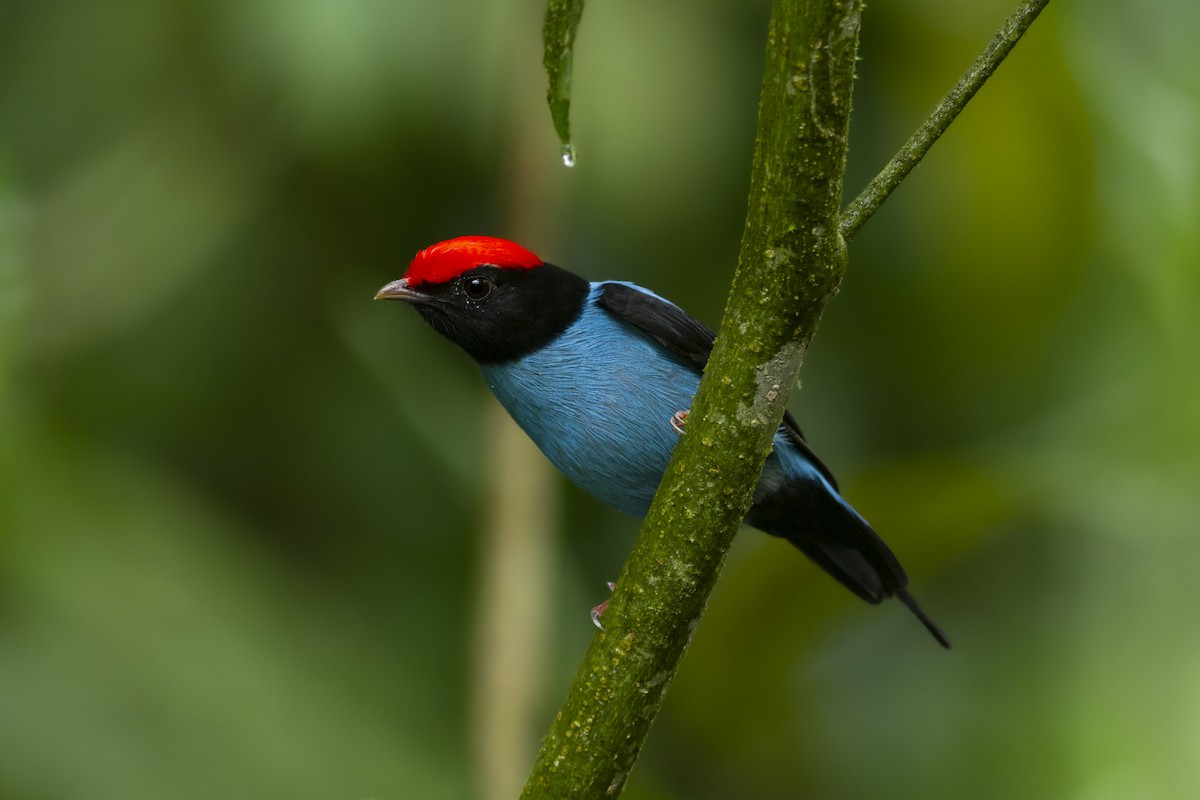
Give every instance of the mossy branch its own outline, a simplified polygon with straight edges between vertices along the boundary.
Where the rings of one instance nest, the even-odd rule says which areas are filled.
[[[620,794],[698,622],[734,534],[744,516],[808,344],[824,306],[837,289],[845,268],[844,247],[837,225],[862,0],[775,0],[769,29],[747,220],[732,290],[715,348],[691,410],[687,431],[675,451],[604,618],[606,629],[595,636],[565,701],[545,739],[523,793],[522,798],[611,798]]]
[[[769,28],[747,219],[732,288],[714,350],[692,406],[687,431],[676,448],[603,620],[607,629],[596,635],[543,744],[521,797],[526,800],[614,798],[621,793],[701,615],[733,537],[752,500],[752,494],[807,348],[824,308],[840,284],[845,268],[845,245],[918,162],[1005,57],[1049,0],[1025,0],[930,118],[855,202],[839,215],[862,0],[774,0]],[[583,0],[549,0],[547,7],[547,64],[551,77],[551,106],[564,143],[570,142],[566,127],[571,47]],[[561,59],[566,50],[566,75],[551,69],[551,55]]]

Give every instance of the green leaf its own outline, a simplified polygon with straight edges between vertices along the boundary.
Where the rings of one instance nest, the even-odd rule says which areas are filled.
[[[549,81],[547,99],[554,127],[562,143],[562,153],[564,164],[572,167],[574,163],[574,149],[571,143],[569,113],[574,41],[577,27],[583,12],[584,0],[547,0],[543,31],[544,45],[544,63]]]

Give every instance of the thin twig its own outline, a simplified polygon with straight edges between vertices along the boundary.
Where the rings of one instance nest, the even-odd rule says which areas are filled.
[[[909,139],[886,166],[841,214],[840,226],[843,239],[848,243],[924,156],[976,93],[999,66],[1050,0],[1025,0],[1004,24],[974,64],[966,71],[952,90],[948,92],[927,120]]]

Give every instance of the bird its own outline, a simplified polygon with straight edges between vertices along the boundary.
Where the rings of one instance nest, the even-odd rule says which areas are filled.
[[[687,414],[715,340],[714,332],[665,298],[631,282],[616,280],[591,281],[544,260],[519,244],[494,236],[470,235],[443,240],[418,252],[402,277],[383,286],[374,297],[410,303],[427,324],[472,357],[497,400],[553,464],[580,488],[604,503],[638,518],[646,515],[678,436],[685,430]],[[783,416],[744,523],[790,543],[854,594],[872,605],[894,597],[911,611],[939,644],[949,649],[951,641],[909,594],[907,576],[897,557],[861,515],[842,496],[833,474],[815,455],[790,412]]]

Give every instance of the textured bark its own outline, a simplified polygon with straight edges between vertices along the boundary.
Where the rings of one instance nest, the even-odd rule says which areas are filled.
[[[682,436],[604,617],[606,630],[597,634],[542,746],[522,798],[612,798],[621,792],[694,631],[734,535],[751,502],[752,494],[820,314],[840,283],[846,262],[838,222],[854,70],[862,4],[857,0],[776,0],[770,20],[747,220],[733,286],[713,353]]]

